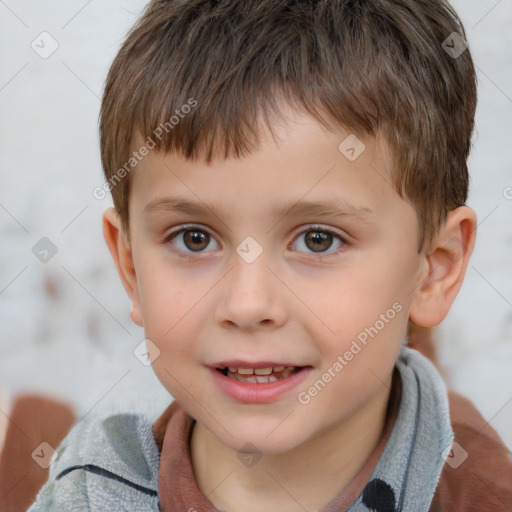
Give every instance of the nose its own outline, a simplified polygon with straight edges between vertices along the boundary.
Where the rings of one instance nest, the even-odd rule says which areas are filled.
[[[241,329],[249,331],[271,327],[276,328],[283,325],[286,321],[288,313],[286,305],[290,293],[277,276],[274,270],[270,268],[268,259],[264,252],[254,262],[248,263],[235,252],[232,262],[232,268],[219,286],[221,291],[216,308],[216,319],[219,324],[232,327],[236,326]]]

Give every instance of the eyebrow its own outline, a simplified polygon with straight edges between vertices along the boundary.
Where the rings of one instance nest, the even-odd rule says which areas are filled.
[[[280,219],[288,215],[305,216],[314,216],[345,219],[352,219],[369,223],[375,221],[375,212],[369,208],[352,204],[346,200],[340,199],[321,201],[323,202],[301,201],[291,203],[283,204],[273,210],[275,217]],[[191,201],[183,197],[167,197],[156,199],[148,203],[142,213],[149,214],[154,212],[165,211],[178,212],[190,215],[203,215],[208,214],[208,211],[220,218],[226,218],[229,216],[227,212],[221,204],[217,203],[210,205],[200,202]]]

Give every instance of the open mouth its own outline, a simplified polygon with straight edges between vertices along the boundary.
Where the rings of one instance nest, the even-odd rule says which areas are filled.
[[[286,378],[302,370],[304,367],[295,366],[291,367],[279,366],[280,367],[256,368],[258,369],[246,368],[240,368],[230,367],[216,368],[216,370],[225,376],[231,379],[246,383],[255,383],[262,384],[275,382]]]

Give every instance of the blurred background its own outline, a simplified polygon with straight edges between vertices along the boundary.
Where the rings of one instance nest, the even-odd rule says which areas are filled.
[[[103,239],[100,222],[103,210],[112,204],[109,196],[97,200],[92,191],[103,184],[98,141],[98,116],[103,84],[110,65],[126,33],[147,2],[139,0],[68,0],[64,2],[42,2],[35,0],[0,0],[0,327],[0,387],[6,400],[23,391],[36,391],[71,403],[79,416],[136,409],[157,417],[172,399],[152,373],[132,353],[144,338],[143,330],[130,322],[129,303]],[[445,321],[437,330],[439,355],[450,387],[469,397],[512,449],[512,52],[512,0],[452,0],[452,4],[464,22],[480,85],[473,150],[469,162],[472,179],[468,204],[477,212],[479,223],[476,246],[463,287]]]

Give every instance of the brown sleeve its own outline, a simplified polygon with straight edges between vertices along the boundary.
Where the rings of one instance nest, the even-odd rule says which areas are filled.
[[[512,461],[509,450],[496,432],[468,399],[452,391],[448,391],[450,414],[455,440],[467,454],[467,458],[456,468],[457,460],[449,464],[449,460],[444,464],[439,483],[429,512],[480,512],[484,511],[501,512],[512,512]],[[466,455],[457,446],[459,461]]]
[[[40,449],[36,452],[40,457],[32,458],[32,454],[41,443],[46,442],[55,450],[72,427],[76,419],[72,408],[68,405],[39,395],[19,395],[14,402],[9,418],[4,445],[0,457],[0,511],[5,512],[25,512],[34,501],[38,492],[49,476],[49,469],[42,466],[35,461],[41,459],[43,466],[49,450]]]

